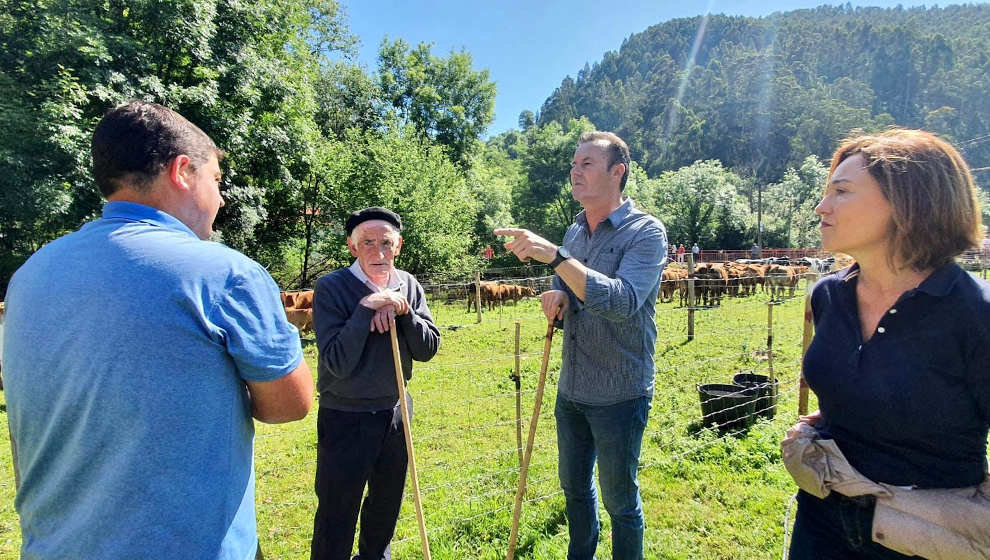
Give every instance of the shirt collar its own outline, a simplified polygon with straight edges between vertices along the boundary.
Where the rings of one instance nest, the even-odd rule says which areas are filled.
[[[614,229],[618,228],[632,212],[635,208],[635,204],[631,198],[626,195],[622,204],[608,215],[606,220],[609,221]],[[578,223],[586,228],[590,229],[586,216],[586,211],[582,210],[575,219]]]
[[[145,223],[172,230],[186,233],[198,239],[200,238],[186,225],[178,219],[163,211],[153,207],[135,202],[121,201],[111,201],[104,204],[102,214],[103,219],[118,219]]]
[[[933,296],[943,296],[948,295],[956,283],[964,273],[966,272],[953,261],[936,269],[918,286],[917,290],[924,292]]]
[[[355,260],[349,268],[351,273],[374,292],[379,292],[386,290],[397,291],[405,285],[404,281],[401,279],[394,268],[390,274],[388,287],[384,289],[380,287],[370,280],[361,267],[358,260]]]
[[[930,295],[938,297],[948,295],[960,277],[960,276],[966,272],[953,261],[936,269],[915,288],[916,291],[923,292]],[[858,263],[855,263],[851,266],[838,272],[837,275],[842,281],[847,282],[858,277],[860,270]]]

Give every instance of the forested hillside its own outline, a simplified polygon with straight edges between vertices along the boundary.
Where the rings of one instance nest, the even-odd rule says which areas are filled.
[[[798,167],[809,154],[826,158],[839,140],[853,129],[875,130],[891,125],[926,128],[962,145],[973,168],[990,165],[990,5],[977,5],[903,9],[853,8],[846,6],[778,13],[765,18],[713,16],[673,20],[631,35],[617,52],[607,52],[600,61],[567,78],[542,106],[537,123],[567,123],[570,118],[585,116],[599,128],[615,130],[629,142],[635,160],[651,175],[688,165],[697,160],[716,159],[736,171],[765,182],[780,181],[788,167]]]

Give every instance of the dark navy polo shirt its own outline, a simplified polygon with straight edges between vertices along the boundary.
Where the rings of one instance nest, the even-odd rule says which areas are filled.
[[[821,280],[814,288],[812,302],[816,333],[803,362],[806,379],[818,398],[824,421],[818,425],[823,438],[833,438],[854,468],[873,481],[924,488],[947,488],[973,486],[982,482],[986,468],[987,437],[990,424],[990,284],[967,273],[953,263],[937,269],[916,288],[905,293],[887,310],[868,343],[862,340],[856,296],[858,265]]]

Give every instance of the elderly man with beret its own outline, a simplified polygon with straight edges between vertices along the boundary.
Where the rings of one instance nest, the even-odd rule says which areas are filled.
[[[315,487],[318,500],[310,558],[324,560],[350,560],[359,511],[361,518],[358,554],[354,559],[369,560],[391,559],[390,543],[399,514],[406,476],[407,458],[389,330],[391,318],[395,319],[404,379],[408,382],[412,375],[412,360],[428,361],[436,354],[441,337],[428,308],[423,288],[412,275],[393,266],[402,246],[401,217],[386,208],[372,207],[353,212],[346,223],[347,245],[356,261],[349,267],[336,270],[319,279],[315,288],[313,320],[319,351],[317,388],[320,394],[317,465]],[[365,486],[368,492],[362,503]]]

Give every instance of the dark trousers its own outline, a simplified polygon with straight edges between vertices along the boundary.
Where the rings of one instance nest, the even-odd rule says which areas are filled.
[[[359,559],[364,560],[391,560],[390,544],[401,507],[407,466],[407,458],[400,407],[396,404],[395,409],[375,412],[353,412],[341,411],[320,407],[318,414],[318,447],[315,486],[318,504],[315,516],[311,560],[350,560],[356,524],[360,513]],[[362,505],[361,499],[366,485],[368,490]]]
[[[825,500],[799,490],[797,501],[798,507],[790,545],[789,560],[898,560],[919,557],[900,554],[872,541],[872,526],[875,502],[872,497],[849,498],[833,491]]]

